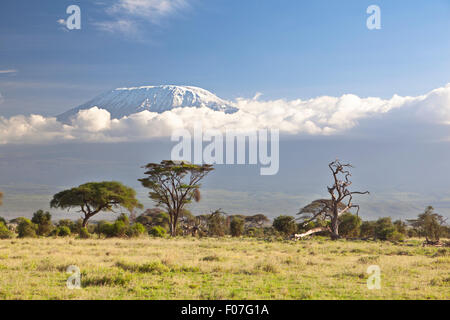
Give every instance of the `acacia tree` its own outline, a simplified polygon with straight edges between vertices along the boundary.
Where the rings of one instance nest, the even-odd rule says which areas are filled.
[[[446,220],[443,216],[438,214],[434,212],[434,208],[432,206],[428,206],[423,214],[419,214],[417,219],[408,220],[408,222],[413,228],[417,230],[419,236],[424,236],[426,239],[426,243],[439,243],[442,234],[445,226]]]
[[[182,215],[183,209],[185,205],[193,201],[191,200],[200,201],[200,186],[199,182],[213,169],[212,165],[205,164],[201,165],[197,165],[182,161],[177,161],[164,160],[160,164],[154,163],[150,163],[145,166],[147,177],[139,179],[143,186],[150,189],[149,197],[156,202],[156,206],[165,207],[169,215],[169,224],[171,236],[175,236],[178,220]]]
[[[353,203],[353,194],[369,194],[369,192],[349,191],[348,187],[353,183],[349,180],[351,176],[349,169],[353,167],[351,164],[342,164],[339,160],[335,160],[328,165],[332,173],[334,184],[330,187],[326,187],[332,199],[322,199],[316,200],[299,211],[301,226],[305,226],[311,222],[316,221],[319,225],[319,226],[297,236],[302,237],[318,232],[329,231],[333,240],[339,239],[339,226],[340,222],[339,218],[343,213],[347,212],[353,208],[357,209],[357,216],[359,212],[359,205]]]
[[[80,208],[79,212],[84,215],[82,223],[82,228],[86,227],[90,218],[100,212],[114,212],[115,209],[124,208],[131,212],[136,208],[143,208],[142,204],[136,199],[136,191],[126,186],[119,182],[112,181],[108,182],[90,182],[68,190],[61,191],[54,196],[50,203],[51,208],[67,209],[76,208]]]

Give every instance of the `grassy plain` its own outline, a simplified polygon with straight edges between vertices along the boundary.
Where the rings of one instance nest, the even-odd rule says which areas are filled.
[[[205,239],[186,238],[166,239],[145,238],[139,239],[103,239],[45,238],[0,240],[0,299],[450,299],[450,248],[422,247],[419,240],[411,240],[397,244],[388,242],[332,241],[321,239],[298,241],[268,241],[253,239]],[[82,289],[69,290],[65,285],[69,275],[66,271],[69,265],[77,265],[81,271]],[[378,265],[381,269],[381,290],[371,290],[367,288],[367,269],[369,265]]]

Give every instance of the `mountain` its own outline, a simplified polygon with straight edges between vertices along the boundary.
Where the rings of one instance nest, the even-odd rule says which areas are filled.
[[[86,103],[57,116],[58,120],[65,123],[69,123],[71,118],[76,115],[79,111],[96,107],[109,111],[112,118],[117,119],[146,110],[153,112],[162,113],[166,111],[181,107],[206,107],[216,111],[228,113],[233,113],[238,110],[232,104],[201,88],[189,86],[161,85],[163,86],[148,86],[125,88],[118,88],[100,95],[91,100]]]

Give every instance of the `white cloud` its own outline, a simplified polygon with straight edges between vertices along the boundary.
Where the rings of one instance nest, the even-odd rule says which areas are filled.
[[[95,22],[94,25],[101,30],[113,33],[116,32],[120,32],[127,35],[136,35],[144,23],[160,24],[163,19],[169,16],[177,13],[189,7],[189,0],[118,0],[106,8],[106,13],[111,16],[111,19],[104,21]]]
[[[112,33],[119,32],[126,34],[132,34],[136,33],[137,29],[138,28],[136,23],[130,20],[119,19],[121,20],[99,22],[95,23],[98,29],[108,32]]]
[[[380,125],[387,123],[384,119],[378,119],[380,115],[400,117],[409,124],[416,125],[416,123],[450,125],[450,83],[446,86],[432,91],[425,95],[416,97],[401,97],[396,95],[387,100],[379,98],[362,98],[351,94],[335,97],[324,96],[308,100],[285,100],[263,101],[252,99],[239,99],[235,102],[240,111],[233,114],[227,114],[206,108],[178,108],[161,114],[145,111],[119,119],[111,119],[109,112],[96,107],[80,111],[70,125],[64,125],[52,117],[47,118],[39,115],[19,116],[8,118],[0,117],[0,144],[19,143],[42,143],[72,141],[102,142],[139,141],[159,137],[169,137],[175,129],[184,128],[190,129],[197,123],[201,123],[204,129],[231,129],[240,130],[274,128],[287,135],[331,135],[346,132],[353,128],[357,128],[359,121],[381,121],[376,123]]]
[[[155,23],[162,17],[167,16],[188,7],[188,0],[120,0],[107,10],[111,14],[126,14],[134,16],[139,16],[144,17]]]
[[[19,72],[15,69],[8,69],[6,70],[0,70],[0,74],[5,74],[15,73]]]

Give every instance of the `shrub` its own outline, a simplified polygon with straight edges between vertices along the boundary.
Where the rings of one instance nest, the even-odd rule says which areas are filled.
[[[82,219],[78,219],[78,220],[74,222],[72,227],[71,230],[72,233],[76,233],[79,234],[81,229],[82,229],[82,225],[83,221]]]
[[[211,255],[209,256],[205,256],[203,259],[202,257],[202,261],[220,261],[221,259],[216,255]]]
[[[90,233],[86,227],[82,228],[81,227],[79,234],[79,238],[84,239],[89,239],[91,235],[90,234]]]
[[[413,228],[409,228],[408,230],[407,228],[407,236],[411,238],[414,237],[419,237],[419,233],[417,229]]]
[[[264,229],[262,228],[251,227],[246,230],[245,234],[250,237],[255,237],[259,238],[264,237]]]
[[[56,235],[62,237],[70,236],[71,235],[71,231],[69,227],[66,226],[62,226],[57,228],[57,232]]]
[[[208,235],[211,236],[221,237],[225,235],[227,232],[227,224],[225,214],[219,209],[207,216],[206,221],[207,221]]]
[[[37,234],[40,236],[45,236],[49,235],[54,227],[51,221],[51,215],[49,212],[45,212],[42,210],[37,210],[33,215],[31,222],[37,225]]]
[[[74,221],[73,221],[69,219],[62,219],[58,221],[57,226],[58,227],[66,226],[67,227],[72,231],[76,228],[75,227]]]
[[[255,267],[256,270],[265,272],[270,273],[278,273],[278,269],[277,266],[269,262],[264,262],[266,263],[258,263]]]
[[[116,221],[120,221],[124,223],[124,224],[128,226],[130,223],[128,216],[124,213],[122,213],[116,220]]]
[[[6,224],[1,221],[0,222],[0,239],[9,239],[13,237],[13,233],[7,228]]]
[[[129,237],[138,237],[144,234],[146,231],[145,227],[141,224],[140,223],[136,223],[127,228],[126,235]]]
[[[297,231],[297,225],[295,221],[294,217],[280,215],[282,216],[277,217],[273,222],[273,226],[277,231],[286,235],[291,235]]]
[[[393,239],[394,234],[396,230],[392,222],[390,217],[384,217],[386,218],[381,218],[376,221],[375,228],[375,236],[377,239],[384,240],[389,240]]]
[[[363,238],[375,238],[375,230],[376,222],[374,221],[365,221],[363,222],[362,222],[360,230],[360,236]]]
[[[149,235],[156,237],[163,237],[165,236],[167,231],[163,228],[160,226],[153,226],[149,231]]]
[[[386,240],[395,241],[404,241],[405,235],[401,233],[396,230],[390,235],[390,237]]]
[[[242,218],[236,217],[232,217],[232,219],[230,223],[230,231],[232,236],[235,237],[240,237],[244,232],[244,221]]]
[[[0,217],[0,223],[2,223],[6,226],[7,225],[7,221],[2,217]]]
[[[117,220],[113,223],[112,223],[105,221],[100,221],[95,229],[96,233],[105,235],[107,237],[124,237],[129,229],[129,227],[121,220]]]
[[[20,221],[17,228],[18,233],[18,237],[21,238],[29,237],[33,238],[37,237],[37,233],[36,232],[38,228],[37,226],[28,219],[24,218],[19,218],[18,221]]]
[[[356,215],[346,212],[348,213],[345,213],[339,217],[340,222],[339,229],[339,233],[342,237],[349,238],[353,238],[358,237],[360,233],[360,229],[362,221],[361,218]]]
[[[407,225],[404,221],[400,220],[395,220],[393,224],[395,227],[397,232],[403,235],[407,235],[408,231],[407,229]]]
[[[124,221],[120,220],[118,220],[113,224],[112,231],[112,236],[115,237],[123,237],[126,235],[127,227],[127,226]]]
[[[113,231],[112,228],[112,224],[109,222],[102,220],[103,221],[99,221],[95,228],[95,233],[104,235],[108,237],[112,236]]]
[[[158,208],[153,208],[155,209],[149,209],[147,210],[142,214],[136,218],[136,222],[140,223],[149,230],[152,227],[158,225],[166,229],[166,230],[169,229],[169,215],[165,212]]]

